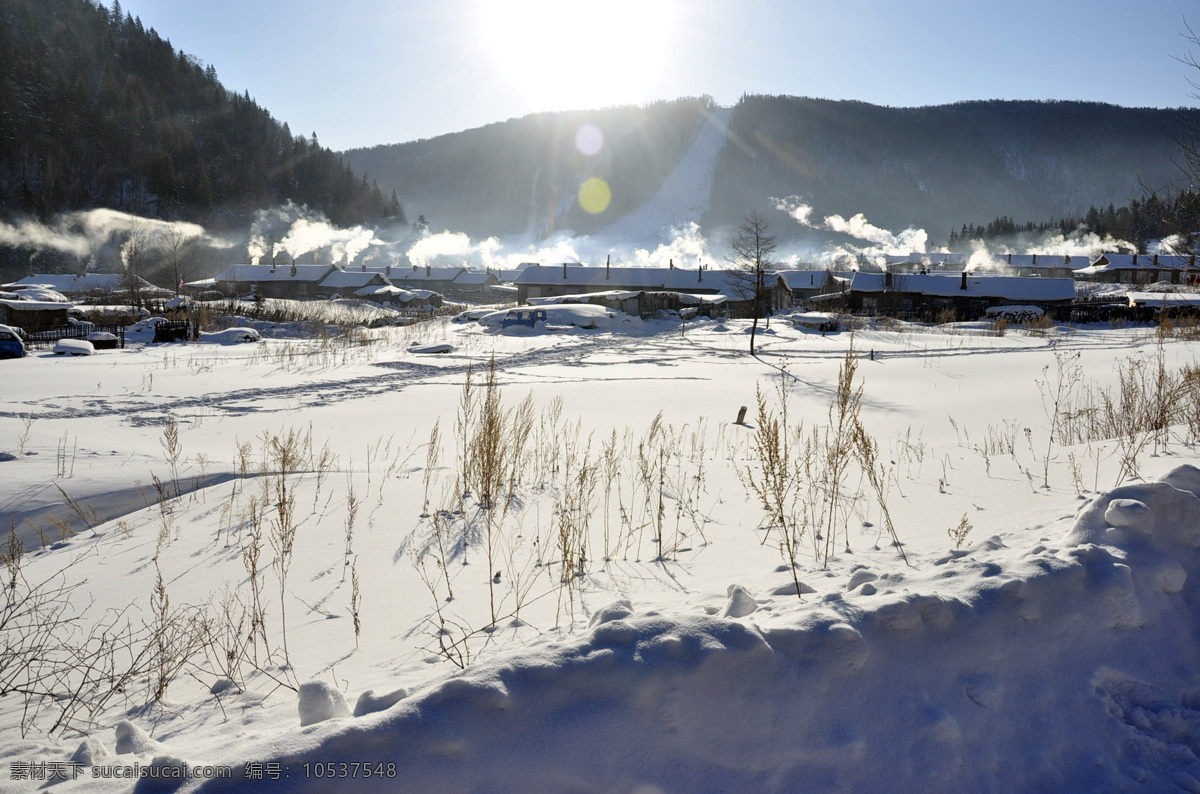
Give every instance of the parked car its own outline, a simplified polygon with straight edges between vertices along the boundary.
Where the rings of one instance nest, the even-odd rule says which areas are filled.
[[[20,332],[16,329],[6,325],[0,325],[0,359],[7,359],[20,358],[26,355],[25,347]]]
[[[57,340],[52,350],[53,354],[58,355],[83,356],[89,356],[95,354],[95,349],[91,342],[84,340],[69,339],[65,338]]]

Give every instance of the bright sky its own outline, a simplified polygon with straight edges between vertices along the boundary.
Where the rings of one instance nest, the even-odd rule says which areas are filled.
[[[578,0],[208,0],[202,3],[171,0],[122,0],[122,7],[184,51],[215,67],[226,88],[248,93],[297,134],[317,132],[322,144],[336,150],[431,137],[541,111],[591,108],[707,94],[728,106],[745,93],[782,94],[857,100],[895,106],[938,104],[971,99],[1065,99],[1103,101],[1126,106],[1173,107],[1198,104],[1189,81],[1200,74],[1176,60],[1189,54],[1185,21],[1200,30],[1200,12],[1192,0],[1011,0],[986,4],[953,0]]]

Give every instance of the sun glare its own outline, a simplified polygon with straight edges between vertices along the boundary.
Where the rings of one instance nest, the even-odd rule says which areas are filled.
[[[572,0],[483,0],[478,7],[480,31],[500,70],[514,89],[540,110],[594,107],[642,102],[654,98],[647,93],[664,68],[674,16],[678,11],[674,0],[597,0],[582,3]]]

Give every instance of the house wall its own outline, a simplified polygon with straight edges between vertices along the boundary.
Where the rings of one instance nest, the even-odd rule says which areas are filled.
[[[66,305],[61,309],[39,309],[33,310],[19,309],[6,304],[0,304],[0,324],[18,327],[30,332],[53,330],[67,325],[67,309]]]

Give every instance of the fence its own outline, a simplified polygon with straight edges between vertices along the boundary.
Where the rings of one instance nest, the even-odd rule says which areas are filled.
[[[118,325],[109,325],[93,324],[89,326],[70,326],[48,331],[25,332],[25,346],[30,349],[45,349],[50,348],[61,339],[75,339],[86,340],[91,333],[110,333],[117,337],[116,347],[125,348],[125,327]]]
[[[170,320],[155,324],[153,342],[156,343],[185,341],[194,341],[199,339],[199,326],[187,320]]]

